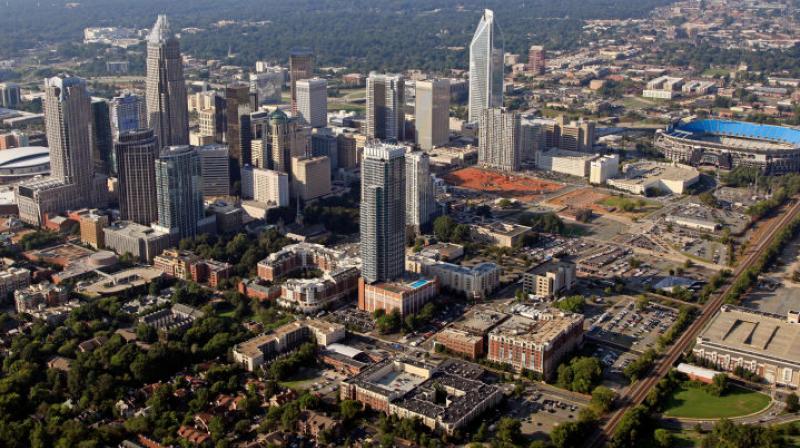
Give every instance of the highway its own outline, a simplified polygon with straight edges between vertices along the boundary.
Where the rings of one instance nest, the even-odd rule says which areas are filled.
[[[619,401],[622,405],[606,420],[601,430],[597,431],[588,441],[587,446],[594,448],[604,446],[614,433],[626,411],[642,403],[652,388],[668,373],[684,351],[688,349],[707,323],[718,311],[724,303],[724,298],[738,278],[748,269],[754,265],[765,249],[773,240],[776,234],[800,214],[800,201],[795,200],[783,214],[779,220],[763,237],[756,245],[750,245],[744,257],[734,270],[733,275],[728,282],[719,293],[711,297],[697,318],[659,360],[647,376],[631,386],[620,396]]]

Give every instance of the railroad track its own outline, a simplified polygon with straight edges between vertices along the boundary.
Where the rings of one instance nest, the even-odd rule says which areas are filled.
[[[800,201],[795,200],[784,213],[780,219],[764,236],[757,244],[751,245],[742,261],[737,265],[730,280],[720,293],[716,294],[708,301],[698,317],[686,330],[670,348],[666,354],[659,360],[648,375],[636,383],[619,398],[623,405],[607,419],[601,430],[596,432],[587,445],[592,448],[602,447],[613,435],[625,412],[631,408],[642,403],[651,389],[669,372],[674,364],[695,339],[708,322],[719,310],[724,303],[724,299],[732,287],[745,271],[755,264],[765,248],[772,242],[776,234],[800,214]]]

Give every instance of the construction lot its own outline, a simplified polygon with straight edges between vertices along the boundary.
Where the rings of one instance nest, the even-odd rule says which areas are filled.
[[[517,175],[511,175],[478,168],[470,167],[449,173],[444,176],[444,180],[449,184],[457,187],[486,193],[505,198],[514,198],[526,202],[533,202],[548,194],[553,193],[563,188],[564,185],[556,182],[532,177]]]

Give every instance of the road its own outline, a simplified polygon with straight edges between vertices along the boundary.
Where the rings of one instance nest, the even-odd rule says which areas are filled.
[[[748,269],[755,264],[764,250],[772,241],[777,233],[782,229],[800,213],[800,201],[795,201],[786,210],[775,225],[771,227],[757,244],[752,244],[748,251],[734,271],[733,275],[728,284],[717,294],[708,301],[698,317],[660,359],[651,371],[649,375],[628,388],[620,397],[621,407],[607,419],[601,430],[597,431],[588,441],[587,446],[592,447],[602,447],[613,435],[626,411],[643,402],[649,392],[672,368],[675,363],[694,341],[700,332],[721,307],[724,303],[724,298],[738,278]]]

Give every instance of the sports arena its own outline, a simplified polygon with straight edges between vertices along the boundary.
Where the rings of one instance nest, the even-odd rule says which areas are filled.
[[[767,174],[777,174],[800,171],[800,130],[793,128],[725,120],[706,119],[690,121],[679,121],[662,130],[656,132],[655,145],[668,159],[693,165],[711,165],[730,170],[739,166],[757,167]]]

